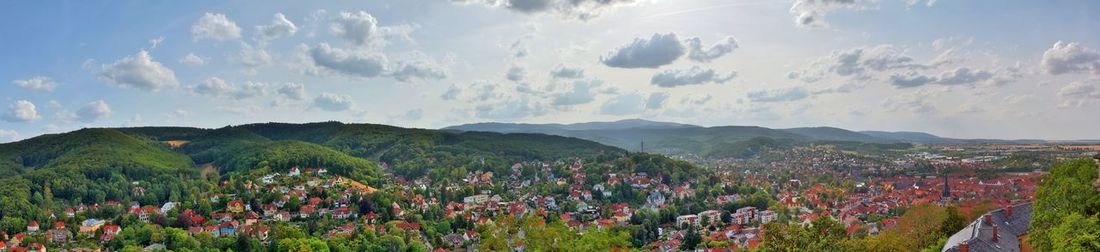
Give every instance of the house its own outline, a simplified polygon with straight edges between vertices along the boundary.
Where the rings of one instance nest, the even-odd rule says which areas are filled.
[[[274,216],[274,220],[278,221],[283,222],[289,221],[291,218],[291,214],[287,211],[281,211]]]
[[[770,210],[767,210],[759,212],[759,220],[761,224],[768,223],[772,222],[778,219],[778,216],[776,212]]]
[[[348,207],[341,207],[336,209],[333,213],[333,218],[338,219],[345,219],[350,218],[352,217],[352,213]]]
[[[717,210],[708,210],[701,212],[697,215],[701,218],[699,219],[708,221],[705,223],[700,223],[703,225],[710,225],[715,224],[721,222],[721,220],[722,212]]]
[[[690,215],[682,215],[677,217],[676,220],[676,226],[678,227],[682,227],[690,225],[691,226],[698,226],[699,224],[699,216],[697,215],[692,214]]]
[[[227,210],[234,213],[240,213],[244,211],[244,205],[242,201],[240,200],[234,200],[227,203]]]
[[[106,222],[101,220],[91,218],[83,221],[79,229],[79,233],[88,237],[92,237]]]
[[[287,175],[290,176],[299,176],[301,175],[301,171],[300,171],[299,167],[295,166],[296,167],[292,167],[290,171]]]
[[[235,221],[231,222],[227,222],[221,223],[218,227],[218,233],[222,236],[229,236],[236,235],[237,227],[237,223],[238,222]]]
[[[1003,208],[988,212],[978,219],[973,221],[960,231],[949,237],[941,252],[971,252],[994,251],[1021,251],[1022,240],[1028,233],[1032,210],[1030,202],[1016,205],[1010,205]]]
[[[28,223],[27,228],[27,233],[30,234],[34,234],[38,232],[39,230],[39,224],[36,220],[32,220]]]
[[[299,218],[307,218],[311,217],[314,213],[315,209],[314,205],[304,205],[299,208]]]
[[[60,221],[55,223],[55,228],[48,231],[47,230],[46,237],[52,241],[56,243],[65,243],[72,237],[72,233],[67,229],[65,227],[65,223]]]

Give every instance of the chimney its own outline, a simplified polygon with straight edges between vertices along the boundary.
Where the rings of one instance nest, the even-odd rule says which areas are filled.
[[[961,252],[969,252],[969,250],[968,243],[964,241],[965,242],[960,243],[958,247],[958,251]]]
[[[998,240],[999,235],[998,233],[998,229],[997,225],[993,225],[992,228],[992,239],[990,239],[994,242],[997,242]]]
[[[1011,218],[1013,213],[1013,207],[1010,203],[1009,205],[1005,207],[1005,214],[1007,218]]]

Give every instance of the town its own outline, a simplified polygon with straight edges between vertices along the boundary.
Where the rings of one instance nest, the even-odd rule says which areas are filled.
[[[921,204],[952,205],[968,211],[989,211],[1028,202],[1034,195],[1041,171],[999,173],[994,176],[977,176],[973,169],[985,167],[1006,156],[955,157],[930,153],[894,154],[892,160],[820,148],[801,148],[776,152],[784,161],[754,160],[723,160],[700,176],[677,178],[667,173],[632,172],[604,163],[586,163],[582,159],[516,162],[502,174],[481,170],[458,174],[460,179],[433,180],[429,174],[411,179],[394,174],[390,165],[382,163],[386,183],[371,186],[327,171],[324,167],[288,167],[279,172],[234,176],[219,182],[217,189],[194,202],[105,201],[83,202],[56,212],[50,210],[47,218],[27,220],[25,233],[3,234],[3,248],[9,251],[42,251],[58,249],[73,251],[99,251],[104,248],[123,247],[115,238],[126,232],[148,232],[148,225],[177,228],[197,240],[236,242],[240,236],[263,244],[272,243],[273,232],[289,228],[330,238],[353,236],[361,232],[373,235],[398,234],[430,251],[476,251],[487,226],[506,217],[539,219],[562,223],[575,232],[633,227],[639,247],[662,251],[678,251],[686,241],[706,248],[732,250],[754,248],[761,242],[762,225],[771,222],[808,224],[819,218],[830,218],[843,224],[849,235],[873,235],[893,227],[903,210]],[[147,190],[142,181],[132,181],[130,199],[146,199]],[[145,237],[145,250],[164,248],[167,237]],[[941,169],[914,175],[904,174],[920,164],[930,164]],[[510,241],[509,246],[523,251],[523,244]],[[949,168],[957,169],[957,174],[938,172]]]

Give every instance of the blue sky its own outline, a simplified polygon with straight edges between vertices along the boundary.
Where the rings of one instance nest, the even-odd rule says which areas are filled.
[[[707,125],[758,125],[770,127],[833,126],[856,130],[894,130],[923,131],[950,137],[997,138],[1095,139],[1100,101],[1100,1],[895,0],[617,0],[611,1],[517,0],[382,1],[4,1],[0,5],[7,13],[0,15],[0,54],[0,142],[89,127],[168,125],[211,127],[268,121],[303,122],[335,120],[428,128],[483,121],[545,123],[641,118]]]

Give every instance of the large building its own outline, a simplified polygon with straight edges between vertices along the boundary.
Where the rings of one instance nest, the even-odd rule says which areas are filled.
[[[1025,204],[1012,205],[986,213],[949,238],[941,251],[946,252],[973,252],[996,251],[1022,251],[1021,240],[1028,232],[1028,227],[1032,210],[1030,202]]]

